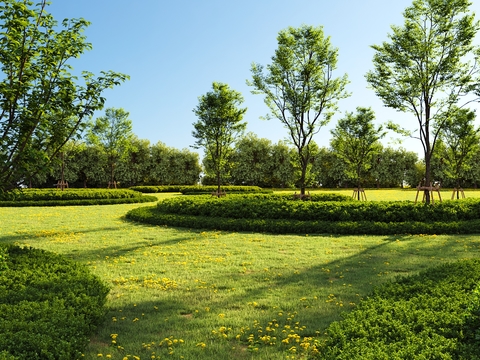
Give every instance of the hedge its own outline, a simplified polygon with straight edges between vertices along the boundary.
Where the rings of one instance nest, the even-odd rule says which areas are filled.
[[[22,189],[0,194],[0,207],[40,206],[58,206],[81,205],[101,205],[116,204],[153,202],[158,200],[155,196],[146,196],[139,192],[131,190],[121,189],[65,189],[64,191],[53,189]]]
[[[365,203],[346,201],[304,201],[295,201],[284,196],[256,194],[258,195],[232,195],[220,199],[208,196],[178,197],[159,202],[156,206],[134,209],[127,214],[127,219],[158,225],[166,225],[193,228],[233,231],[250,231],[257,232],[317,234],[321,233],[340,234],[371,234],[382,235],[405,234],[463,234],[480,233],[480,200],[447,201],[436,205],[415,204],[411,202],[371,202]]]
[[[175,192],[180,192],[185,195],[200,194],[210,194],[217,191],[217,186],[210,186],[188,185],[167,185],[163,186],[136,186],[130,187],[130,189],[144,193]],[[226,191],[227,194],[234,193],[273,193],[273,191],[269,189],[263,189],[257,186],[221,186],[221,192]]]
[[[85,349],[94,330],[104,319],[106,298],[109,288],[95,276],[90,273],[87,268],[63,257],[43,250],[7,246],[6,265],[0,272],[0,358],[37,359],[77,359]]]
[[[158,211],[162,213],[175,214],[195,215],[230,218],[246,218],[281,219],[320,221],[348,221],[397,222],[421,222],[460,221],[480,219],[480,199],[467,199],[460,201],[446,201],[433,205],[417,204],[408,201],[370,202],[346,201],[342,202],[334,201],[294,201],[290,198],[275,195],[269,196],[238,196],[232,195],[224,198],[208,197],[203,196],[170,198],[158,203]]]
[[[343,321],[332,323],[326,330],[326,339],[317,344],[317,358],[324,359],[480,359],[480,293],[479,289],[480,277],[480,260],[476,259],[446,264],[425,271],[416,276],[399,278],[396,282],[388,283],[378,288],[356,308],[345,316]]]

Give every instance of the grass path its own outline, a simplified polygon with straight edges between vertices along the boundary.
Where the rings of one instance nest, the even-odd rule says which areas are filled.
[[[319,236],[275,235],[248,233],[207,232],[142,225],[123,221],[123,216],[129,210],[142,204],[45,208],[0,208],[0,243],[14,243],[54,251],[87,265],[111,287],[106,321],[92,340],[84,358],[139,359],[272,359],[300,358],[311,338],[318,338],[331,321],[340,319],[341,312],[350,310],[376,285],[400,275],[408,275],[442,262],[479,256],[480,236]],[[378,196],[385,198],[387,194],[378,192]],[[157,195],[161,198],[172,195]]]

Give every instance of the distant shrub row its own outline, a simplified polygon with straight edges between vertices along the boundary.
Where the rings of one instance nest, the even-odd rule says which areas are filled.
[[[135,203],[151,202],[159,200],[155,197],[151,196],[146,196],[139,192],[126,189],[66,189],[62,191],[55,189],[24,189],[22,190],[16,190],[0,194],[0,206],[6,207],[23,206],[51,206],[74,205],[103,205],[112,204]]]
[[[420,233],[431,234],[480,233],[480,200],[447,201],[433,205],[415,204],[411,202],[367,202],[345,201],[315,201],[314,196],[311,201],[293,201],[292,197],[273,195],[231,195],[224,198],[218,198],[202,196],[188,197],[178,197],[164,200],[153,207],[134,209],[127,214],[127,219],[159,225],[237,231],[247,231],[281,233],[307,233],[356,234],[416,234]]]
[[[476,259],[447,264],[430,269],[415,276],[402,278],[395,282],[388,283],[376,289],[373,294],[363,301],[341,321],[332,323],[326,331],[326,339],[317,345],[319,350],[318,358],[337,360],[363,359],[367,360],[380,359],[480,359],[480,353],[480,260]]]
[[[144,193],[174,192],[179,192],[185,195],[198,194],[210,194],[217,191],[217,186],[135,186],[130,188],[130,189]],[[227,194],[232,193],[272,193],[272,190],[267,189],[263,189],[257,186],[221,186],[221,192],[225,191]]]
[[[87,268],[55,254],[41,250],[11,246],[6,248],[0,248],[0,341],[0,359],[79,359],[96,327],[104,320],[106,296],[109,290],[98,278],[90,273]]]

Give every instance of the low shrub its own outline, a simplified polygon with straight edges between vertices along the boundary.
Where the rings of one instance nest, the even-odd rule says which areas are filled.
[[[388,283],[374,290],[373,294],[359,304],[357,308],[346,315],[343,321],[333,323],[326,329],[326,339],[317,344],[318,359],[480,359],[478,332],[480,328],[480,306],[477,286],[480,282],[480,260],[476,259],[446,264],[425,271],[416,276],[400,278],[394,282]]]
[[[317,201],[293,201],[292,197],[274,195],[268,196],[247,196],[232,195],[224,198],[208,197],[203,196],[170,198],[158,203],[158,211],[162,213],[206,216],[230,218],[241,218],[284,219],[316,221],[362,221],[383,222],[387,223],[394,222],[423,222],[460,221],[480,219],[480,199],[471,199],[463,201],[447,201],[434,205],[416,204],[408,201],[400,202]]]
[[[224,198],[205,196],[176,197],[159,202],[155,207],[141,208],[130,211],[127,215],[127,219],[159,225],[167,225],[194,228],[234,231],[246,231],[280,233],[289,233],[372,234],[381,235],[404,234],[468,234],[480,232],[480,200],[450,201],[435,205],[415,204],[411,202],[379,202],[331,201],[315,201],[314,197],[309,201],[294,201],[291,196],[268,194],[246,194],[242,195],[231,195]]]
[[[182,187],[183,188],[187,186],[184,185],[163,185],[159,186],[133,186],[129,188],[132,190],[137,191],[143,193],[153,193],[174,192],[181,192]]]
[[[222,186],[220,191],[224,192],[224,190],[227,194],[250,193],[273,193],[273,191],[269,189],[263,189],[257,186]],[[218,187],[216,186],[190,186],[181,188],[180,192],[185,195],[206,194],[210,194],[217,191]]]
[[[109,290],[98,278],[90,273],[87,268],[58,255],[41,250],[8,246],[7,270],[0,272],[0,352],[0,358],[9,359],[13,357],[20,359],[78,359],[88,343],[89,338],[98,325],[104,320],[106,296]]]
[[[146,196],[139,192],[126,189],[66,189],[63,191],[55,189],[23,189],[4,193],[0,196],[0,207],[31,206],[56,206],[79,205],[103,205],[112,204],[135,203],[151,202],[159,200],[153,196]]]

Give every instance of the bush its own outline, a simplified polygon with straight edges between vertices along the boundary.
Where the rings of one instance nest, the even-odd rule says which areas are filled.
[[[480,359],[478,332],[480,325],[478,287],[480,280],[480,261],[476,259],[447,264],[427,270],[417,276],[401,278],[395,282],[388,283],[376,289],[370,297],[360,303],[357,308],[345,316],[343,321],[332,323],[326,331],[326,339],[318,345],[318,359]]]
[[[7,263],[8,269],[0,273],[0,351],[20,359],[78,359],[88,343],[89,338],[98,325],[104,320],[106,296],[109,290],[100,280],[89,272],[87,268],[62,257],[42,250],[9,246]]]
[[[273,193],[273,191],[268,189],[263,189],[257,186],[222,186],[221,189],[222,193],[224,190],[227,194],[250,193]],[[218,187],[216,186],[190,186],[188,187],[184,187],[179,191],[185,195],[206,194],[210,194],[217,191]]]
[[[313,195],[311,201],[295,201],[292,196],[268,194],[245,194],[243,195],[230,195],[224,198],[205,196],[176,197],[159,202],[156,207],[141,208],[130,211],[127,215],[127,219],[159,225],[167,225],[193,228],[235,231],[247,231],[281,233],[297,233],[364,234],[388,235],[395,234],[468,234],[480,232],[480,200],[450,201],[435,205],[415,204],[411,202],[373,202],[363,203],[351,201],[317,201]]]
[[[123,189],[66,189],[63,191],[55,189],[24,189],[22,190],[16,190],[2,194],[0,198],[0,207],[31,206],[57,206],[80,205],[103,205],[112,204],[135,203],[151,202],[159,200],[153,196],[145,196],[141,193],[136,191]]]

